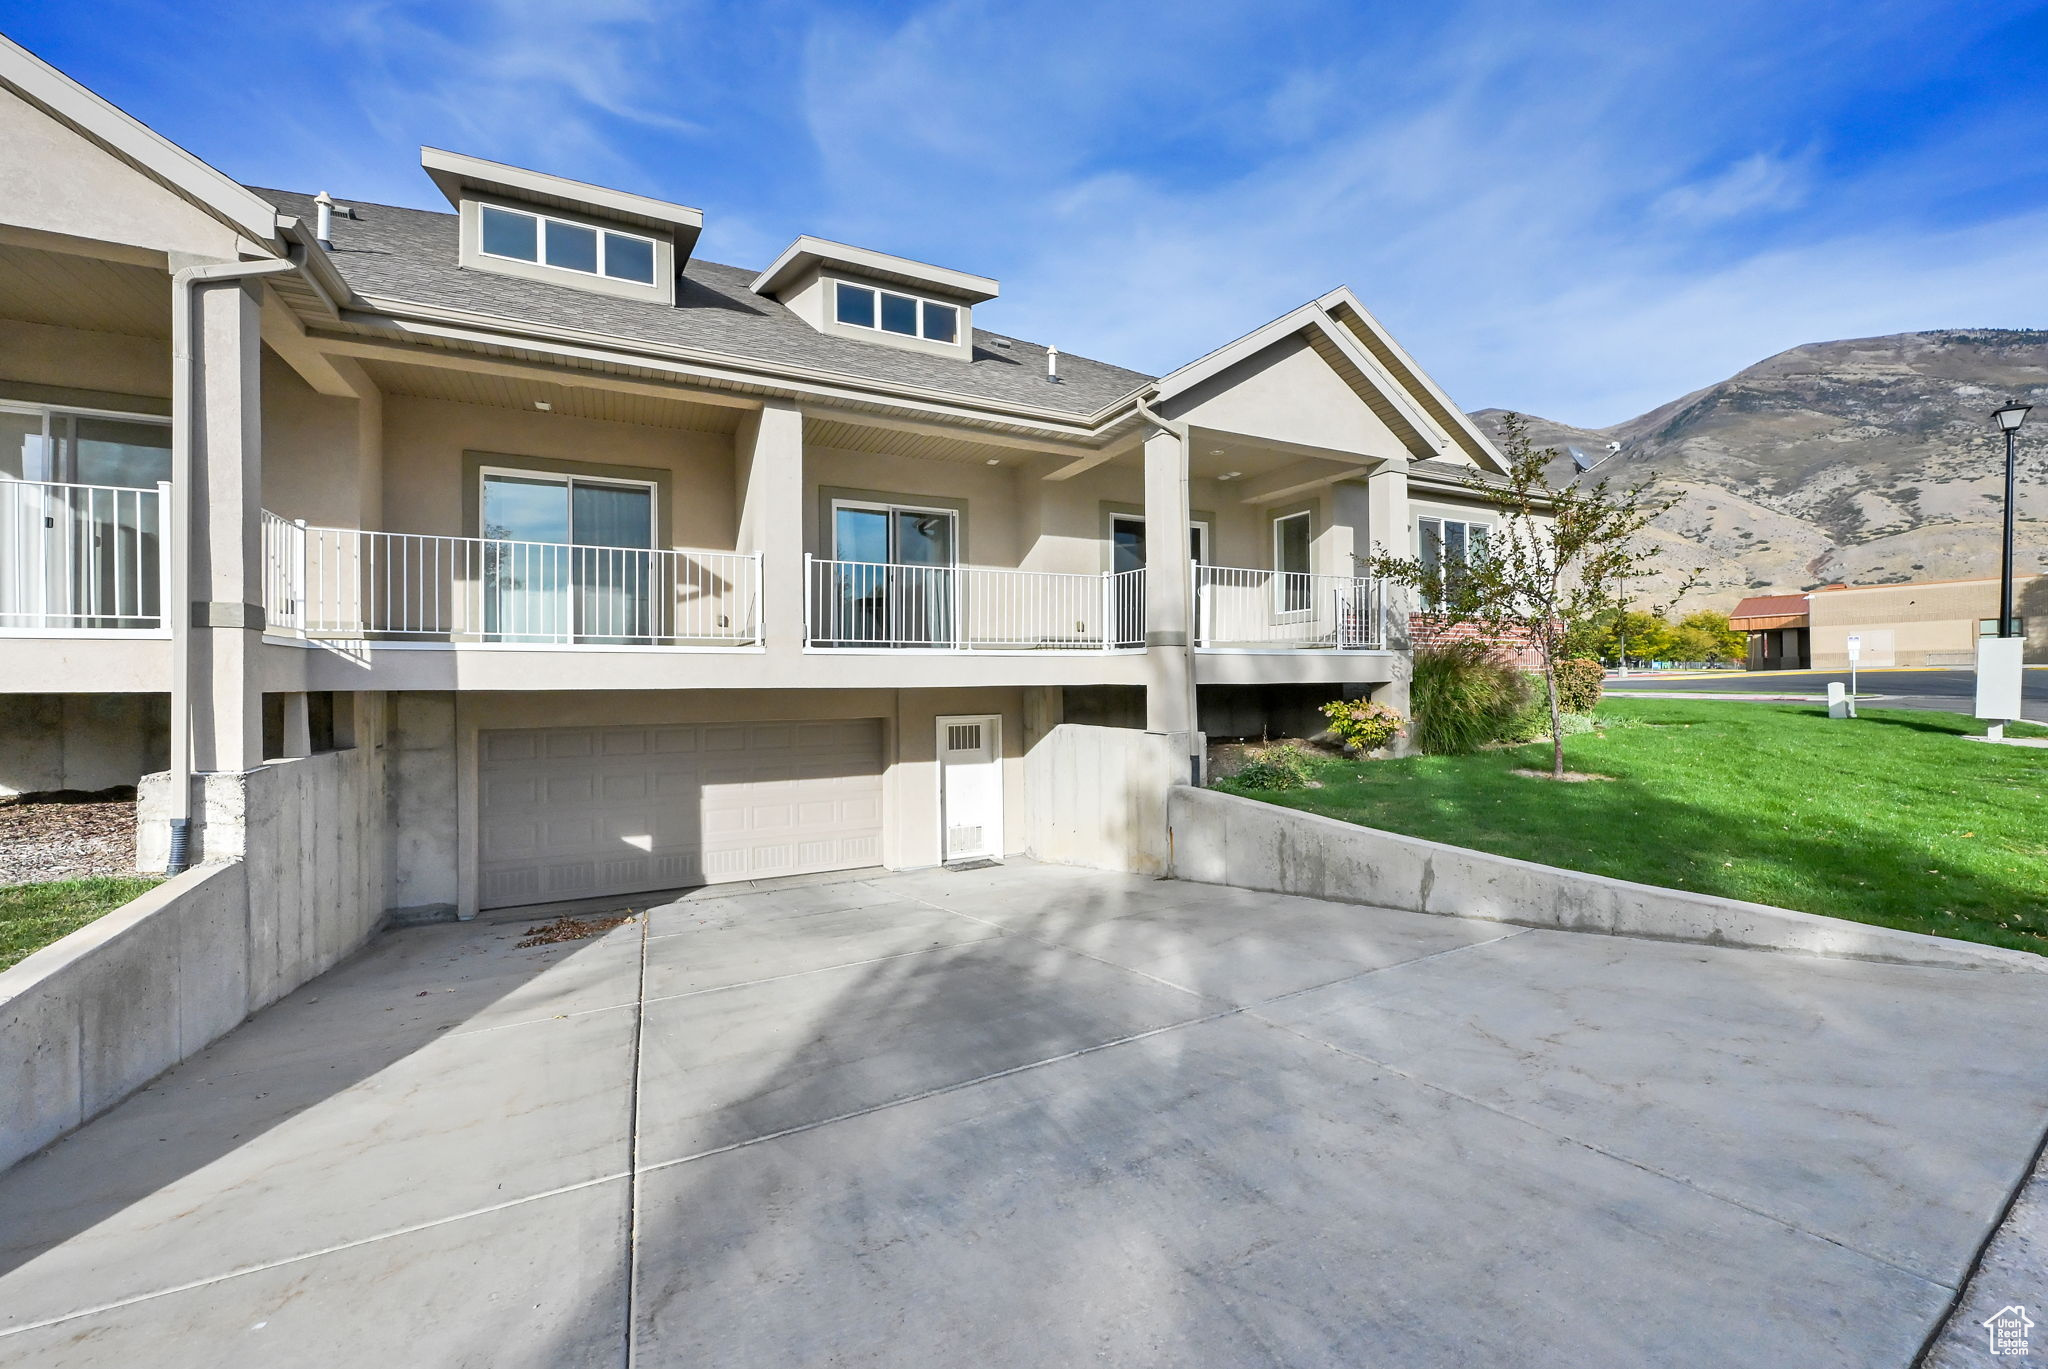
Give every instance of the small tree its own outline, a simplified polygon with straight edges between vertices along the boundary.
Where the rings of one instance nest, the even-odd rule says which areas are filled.
[[[1625,586],[1649,577],[1661,551],[1638,540],[1649,524],[1678,501],[1651,496],[1647,481],[1619,488],[1606,478],[1592,484],[1552,485],[1545,471],[1559,453],[1533,447],[1521,415],[1503,416],[1501,447],[1508,465],[1498,484],[1475,473],[1470,483],[1474,496],[1500,509],[1502,516],[1483,544],[1461,560],[1399,557],[1378,549],[1370,561],[1375,574],[1415,590],[1450,625],[1473,624],[1496,635],[1526,638],[1538,656],[1552,728],[1552,777],[1564,776],[1564,758],[1557,669],[1573,640],[1582,641],[1588,626],[1614,610]],[[1695,569],[1673,593],[1674,598],[1698,581]]]
[[[1672,634],[1677,647],[1674,653],[1676,659],[1718,662],[1739,662],[1745,658],[1747,643],[1745,634],[1730,627],[1728,614],[1701,609],[1682,618]]]

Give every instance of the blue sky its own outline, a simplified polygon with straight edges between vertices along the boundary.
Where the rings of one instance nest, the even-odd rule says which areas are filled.
[[[236,178],[350,198],[441,207],[415,152],[426,142],[698,205],[707,213],[701,256],[757,266],[804,231],[999,277],[1004,295],[977,314],[983,325],[1149,371],[1166,371],[1338,284],[1349,284],[1461,404],[1511,407],[1586,426],[1617,422],[1799,342],[1950,326],[2048,326],[2048,3],[1752,0],[1531,3],[913,3],[823,6],[775,0],[487,0],[291,5],[0,0],[1,30]]]

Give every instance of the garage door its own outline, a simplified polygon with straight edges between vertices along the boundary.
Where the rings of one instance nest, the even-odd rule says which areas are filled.
[[[479,745],[479,904],[487,908],[868,866],[880,863],[882,732],[880,720],[559,728],[482,732]]]

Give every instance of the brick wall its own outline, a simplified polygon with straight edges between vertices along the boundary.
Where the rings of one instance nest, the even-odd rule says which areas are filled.
[[[1541,664],[1529,633],[1523,629],[1494,631],[1477,624],[1448,624],[1440,616],[1412,612],[1409,617],[1410,642],[1417,649],[1461,640],[1490,642],[1495,645],[1515,664],[1533,669]]]

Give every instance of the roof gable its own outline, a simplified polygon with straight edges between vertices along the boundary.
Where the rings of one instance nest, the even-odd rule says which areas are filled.
[[[276,248],[276,211],[265,201],[8,39],[0,35],[0,88],[9,94],[0,115],[0,169],[11,188],[11,219],[25,227],[157,251],[179,251],[231,259],[240,241]],[[54,156],[62,175],[19,174]]]

